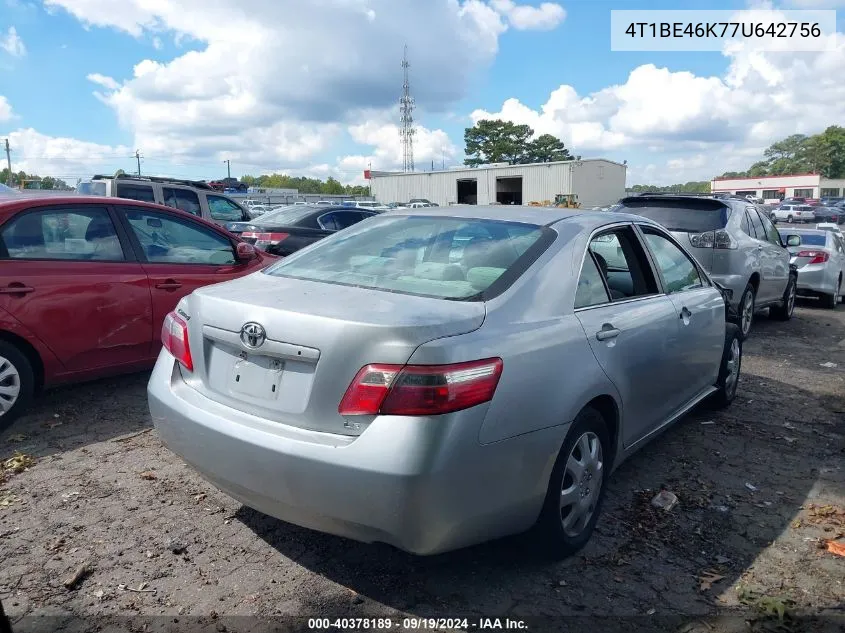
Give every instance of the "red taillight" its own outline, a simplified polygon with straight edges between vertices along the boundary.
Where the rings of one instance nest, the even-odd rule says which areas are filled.
[[[469,408],[491,400],[495,392],[503,367],[503,361],[499,358],[446,365],[391,365],[373,364],[365,366],[358,372],[346,392],[338,408],[340,415],[392,415],[419,416],[438,415]]]
[[[807,264],[818,264],[827,262],[829,258],[829,253],[825,251],[808,250],[810,251],[801,251],[797,253],[796,257],[803,258],[812,258]]]
[[[289,237],[289,233],[258,232],[246,232],[241,234],[243,238],[254,238],[257,243],[275,245],[283,241]]]
[[[188,338],[188,329],[187,322],[174,311],[166,316],[162,327],[161,338],[163,346],[180,363],[190,371],[194,371]]]

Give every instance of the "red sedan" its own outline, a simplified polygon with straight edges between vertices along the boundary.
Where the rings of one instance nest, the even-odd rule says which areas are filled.
[[[241,277],[266,267],[277,258],[257,250],[214,224],[173,208],[115,198],[72,196],[0,199],[0,430],[26,409],[35,393],[45,386],[147,369],[153,365],[160,349],[160,332],[165,315],[175,308],[178,301],[196,288]]]

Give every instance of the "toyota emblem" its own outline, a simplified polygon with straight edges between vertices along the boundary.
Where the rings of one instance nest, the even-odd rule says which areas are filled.
[[[244,345],[250,348],[256,348],[262,346],[266,339],[266,333],[264,329],[260,324],[253,322],[248,322],[241,327],[240,338]]]

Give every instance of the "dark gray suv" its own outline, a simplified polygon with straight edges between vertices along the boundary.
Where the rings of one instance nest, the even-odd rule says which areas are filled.
[[[790,255],[777,229],[767,215],[747,200],[732,196],[670,194],[644,194],[622,200],[613,210],[641,215],[660,223],[672,232],[689,250],[717,283],[730,290],[730,302],[744,338],[748,336],[756,312],[768,307],[772,317],[782,320],[790,320],[794,308],[797,272],[790,264]]]

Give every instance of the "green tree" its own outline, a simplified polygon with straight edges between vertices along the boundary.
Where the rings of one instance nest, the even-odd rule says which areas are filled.
[[[710,193],[710,181],[691,181],[683,184],[675,184],[666,186],[648,185],[634,185],[629,189],[636,193],[658,192],[663,193],[673,192],[682,193]]]
[[[329,177],[326,182],[321,185],[320,189],[320,193],[326,194],[330,194],[339,195],[345,192],[343,185],[337,180],[332,177]]]
[[[532,141],[528,143],[526,162],[535,163],[572,160],[573,158],[569,151],[561,140],[550,134],[543,134]]]
[[[525,162],[528,149],[528,139],[535,133],[528,125],[518,125],[511,122],[499,120],[480,120],[474,127],[466,128],[464,136],[466,158],[463,164],[474,167],[483,164],[499,162],[506,162],[512,164]]]

